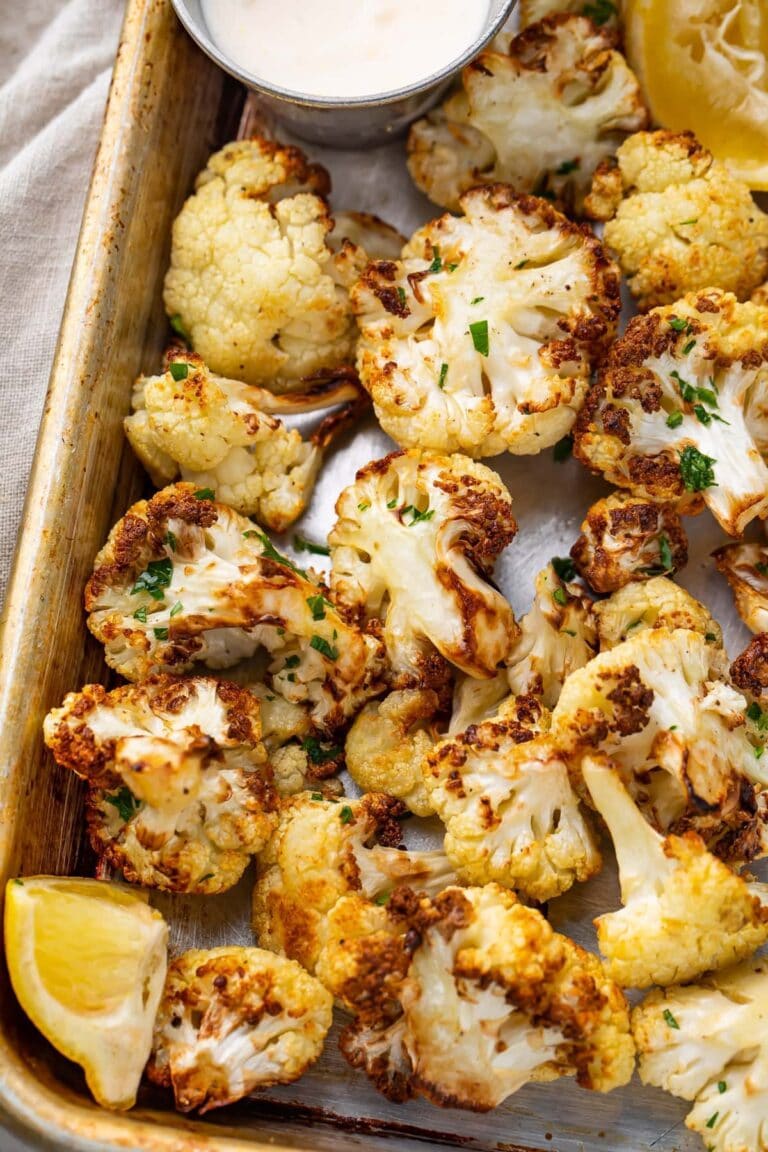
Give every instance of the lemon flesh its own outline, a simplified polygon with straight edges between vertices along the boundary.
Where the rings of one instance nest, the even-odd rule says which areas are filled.
[[[768,190],[768,4],[763,0],[629,0],[625,7],[627,55],[640,80],[654,120],[664,127],[676,130],[691,129],[705,146],[753,189]]]
[[[6,889],[5,920],[5,950],[11,981],[19,1003],[38,1029],[60,1052],[83,1067],[90,1091],[102,1107],[125,1110],[134,1104],[142,1073],[151,1049],[153,1025],[166,977],[168,929],[159,912],[151,909],[142,895],[105,882],[80,878],[32,877],[10,881]]]

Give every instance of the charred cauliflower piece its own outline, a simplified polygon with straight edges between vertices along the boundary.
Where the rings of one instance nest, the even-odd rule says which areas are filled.
[[[768,632],[768,546],[754,542],[724,546],[713,553],[718,570],[726,577],[734,595],[736,609],[744,624],[754,633]]]
[[[452,739],[441,742],[429,756],[424,776],[430,800],[447,829],[444,843],[445,853],[467,883],[482,884],[493,881],[521,892],[535,901],[546,902],[599,871],[602,862],[592,832],[571,784],[567,764],[547,737],[532,738],[512,722],[489,720]]]
[[[610,762],[587,757],[581,767],[592,800],[608,826],[618,861],[623,909],[599,916],[595,921],[601,953],[606,959],[608,972],[620,985],[644,988],[654,984],[667,985],[692,980],[711,969],[723,968],[752,954],[768,937],[768,886],[746,882],[707,851],[701,838],[693,832],[663,837],[648,824]]]
[[[305,510],[326,450],[363,407],[359,391],[351,383],[321,385],[302,397],[292,393],[283,410],[295,412],[344,399],[348,403],[325,419],[307,442],[296,429],[290,429],[268,412],[277,406],[271,393],[211,374],[200,357],[193,353],[174,352],[163,375],[138,378],[133,397],[134,413],[124,420],[125,432],[135,452],[157,486],[164,486],[180,476],[198,487],[212,489],[219,500],[277,532],[285,531]]]
[[[759,633],[749,644],[743,653],[734,660],[730,668],[731,679],[738,688],[750,696],[760,698],[768,689],[768,633]],[[765,730],[765,722],[760,730]]]
[[[312,972],[325,937],[328,915],[342,895],[358,892],[368,900],[384,900],[396,887],[409,884],[420,890],[436,892],[457,880],[447,857],[439,851],[406,851],[400,847],[402,838],[399,820],[406,812],[405,805],[389,796],[370,792],[359,800],[326,801],[319,793],[304,793],[284,802],[278,828],[259,859],[259,874],[253,897],[253,927],[260,944],[298,961]]]
[[[401,446],[482,457],[503,453],[536,454],[568,434],[585,394],[591,366],[614,333],[619,309],[619,280],[596,238],[565,218],[546,202],[531,196],[516,197],[507,185],[495,185],[472,190],[461,196],[462,217],[446,215],[419,230],[404,249],[401,261],[373,262],[351,293],[361,333],[358,349],[358,369],[382,426]]]
[[[645,127],[648,119],[637,79],[620,53],[614,50],[614,39],[581,15],[558,13],[542,19],[514,38],[505,52],[486,50],[463,70],[460,87],[437,109],[411,127],[408,143],[408,167],[415,182],[436,204],[457,211],[462,193],[482,183],[506,182],[519,193],[532,193],[558,200],[570,210],[580,210],[598,163],[615,152],[624,137]]]
[[[600,647],[601,651],[611,649],[646,630],[663,628],[669,630],[684,629],[700,633],[708,643],[722,648],[722,630],[705,606],[667,577],[657,576],[647,580],[637,580],[621,588],[607,599],[594,605]]]
[[[270,685],[288,701],[306,705],[317,729],[328,734],[343,724],[376,689],[383,669],[379,642],[343,621],[317,584],[278,552],[252,522],[210,498],[210,491],[180,482],[133,506],[113,529],[98,557],[84,597],[90,631],[104,644],[107,663],[128,679],[138,680],[157,670],[185,673],[199,663],[218,669],[228,668],[265,647],[271,655]]]
[[[155,1027],[153,1050],[146,1072],[152,1082],[173,1089],[177,1109],[182,1112],[197,1111],[201,1114],[237,1101],[258,1090],[295,1081],[319,1058],[332,1021],[332,997],[319,982],[296,963],[257,948],[222,947],[186,952],[171,963]]]
[[[490,581],[496,558],[516,534],[517,527],[511,512],[512,498],[496,473],[462,455],[449,457],[413,450],[394,453],[363,468],[336,501],[337,521],[328,538],[331,549],[331,587],[336,603],[360,619],[376,617],[384,619],[384,640],[397,687],[430,687],[435,650],[464,672],[477,677],[491,677],[508,654],[517,629],[511,607]]]
[[[634,1051],[626,1002],[619,989],[606,976],[599,960],[553,930],[539,913],[518,903],[513,894],[492,883],[480,888],[449,888],[433,899],[405,890],[394,893],[382,915],[370,917],[370,935],[359,932],[330,941],[320,962],[328,987],[357,1017],[341,1034],[341,1050],[352,1066],[364,1069],[377,1088],[395,1101],[421,1095],[436,1104],[482,1111],[494,1108],[531,1080],[551,1080],[574,1073],[580,1086],[604,1092],[628,1082],[633,1071]]]
[[[615,27],[619,21],[621,4],[612,0],[521,0],[519,6],[520,24],[524,28],[552,14],[565,12],[578,14],[588,18],[598,27]]]
[[[136,884],[177,892],[213,894],[227,890],[239,880],[253,855],[262,849],[277,825],[279,800],[262,742],[258,702],[247,690],[226,682],[200,677],[185,679],[159,675],[139,684],[120,687],[108,693],[100,685],[87,685],[81,692],[68,694],[62,707],[51,711],[44,722],[45,739],[59,764],[86,780],[90,787],[86,806],[90,841],[96,854]]]
[[[563,684],[570,673],[584,666],[594,655],[597,644],[592,604],[578,584],[571,582],[572,566],[557,559],[539,573],[536,579],[534,604],[521,621],[520,636],[508,659],[507,679],[513,695],[537,695],[546,707],[553,707],[557,702]],[[558,575],[558,568],[568,580]]]
[[[735,177],[702,146],[691,132],[639,132],[623,142],[615,158],[604,161],[595,173],[592,190],[584,205],[591,217],[605,222],[605,245],[616,254],[640,310],[672,302],[684,294],[715,286],[735,294],[743,300],[768,277],[768,217],[758,209],[746,184]]]
[[[698,633],[684,630],[649,629],[602,654],[568,678],[552,717],[552,736],[565,755],[577,758],[596,749],[611,757],[624,777],[635,801],[653,824],[663,831],[680,833],[693,828],[713,851],[727,859],[742,860],[764,854],[768,841],[764,814],[757,804],[754,784],[765,780],[746,721],[746,699],[729,683],[726,654]]]
[[[768,1090],[768,1052],[765,1047],[768,1022],[768,966],[763,958],[704,976],[698,984],[652,991],[632,1013],[632,1026],[640,1058],[639,1069],[641,1080],[695,1103],[686,1120],[687,1127],[699,1133],[712,1152],[762,1152],[768,1145],[768,1136],[765,1101]]]
[[[301,150],[257,137],[228,144],[212,156],[174,223],[170,267],[164,283],[164,307],[212,371],[251,384],[264,384],[278,392],[293,389],[318,372],[333,369],[354,356],[355,335],[347,288],[366,261],[362,251],[353,256],[350,243],[334,253],[327,239],[335,224],[323,197],[331,190],[328,174],[321,166],[308,164]]]
[[[647,499],[622,493],[614,493],[591,506],[581,527],[581,533],[570,553],[578,572],[597,593],[614,592],[632,582],[673,572],[686,565],[688,556],[687,539],[679,514],[672,505],[655,503]]]
[[[768,450],[764,412],[768,398],[768,309],[749,303],[739,304],[734,295],[711,289],[631,321],[624,336],[614,344],[589,395],[576,426],[574,452],[584,464],[634,495],[658,502],[675,502],[682,511],[697,512],[703,501],[727,533],[739,536],[754,517],[768,515],[768,470],[762,454]]]

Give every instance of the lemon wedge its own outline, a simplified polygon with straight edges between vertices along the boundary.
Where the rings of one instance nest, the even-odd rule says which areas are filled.
[[[150,1053],[154,1021],[166,977],[168,929],[160,913],[150,908],[143,895],[106,882],[77,878],[39,876],[9,881],[6,890],[5,919],[5,951],[12,984],[21,1006],[39,1030],[63,1054],[83,1067],[89,1088],[100,1105],[114,1109],[128,1109],[135,1103],[139,1082]]]
[[[653,117],[663,127],[676,130],[691,129],[705,146],[753,189],[768,190],[768,5],[765,0],[626,0],[625,9],[627,54],[639,78]]]

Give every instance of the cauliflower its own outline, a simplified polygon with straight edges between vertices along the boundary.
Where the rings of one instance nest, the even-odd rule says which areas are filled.
[[[521,27],[525,28],[549,15],[564,12],[576,13],[588,18],[598,27],[615,27],[620,17],[620,3],[613,0],[520,0],[519,10]]]
[[[447,457],[413,450],[394,453],[363,468],[336,501],[337,521],[328,538],[331,549],[331,587],[336,603],[360,617],[381,617],[384,621],[384,640],[397,687],[431,687],[435,651],[466,673],[480,678],[492,676],[508,654],[517,629],[511,607],[490,582],[494,562],[516,533],[511,497],[498,476],[488,468],[462,456]]]
[[[62,706],[50,712],[44,722],[45,739],[58,763],[88,781],[87,817],[90,840],[95,853],[132,882],[169,891],[205,894],[224,892],[239,880],[253,855],[261,850],[277,826],[279,800],[260,735],[259,704],[245,688],[204,677],[184,679],[161,676],[106,692],[100,685],[87,685],[78,693],[69,693]]]
[[[592,190],[584,206],[593,219],[606,221],[604,236],[607,247],[616,254],[640,310],[672,302],[684,294],[716,286],[745,300],[768,276],[768,217],[757,208],[747,184],[735,177],[700,144],[691,132],[639,132],[622,143],[615,158],[603,161],[595,173]]]
[[[332,734],[378,689],[383,666],[380,644],[344,621],[310,577],[276,551],[267,537],[249,521],[222,504],[214,503],[211,491],[180,482],[133,506],[114,528],[98,556],[84,596],[90,631],[104,644],[107,663],[128,679],[138,680],[158,670],[186,673],[199,662],[221,670],[253,656],[257,649],[266,648],[271,656],[269,685],[289,702],[306,704],[316,730]]]
[[[419,816],[428,816],[434,811],[423,782],[423,767],[427,755],[436,742],[440,704],[438,694],[430,689],[412,689],[392,692],[379,702],[365,706],[354,722],[347,736],[345,751],[346,766],[353,780],[363,791],[382,791],[402,800],[411,812]]]
[[[737,612],[747,627],[754,633],[768,632],[768,547],[755,542],[726,545],[713,553],[717,568],[726,577],[734,595]]]
[[[251,384],[265,384],[277,392],[299,388],[315,373],[333,368],[354,357],[355,335],[347,288],[365,263],[365,256],[347,243],[335,255],[326,238],[335,225],[324,198],[331,187],[327,172],[318,165],[309,165],[301,150],[257,137],[230,143],[212,156],[196,182],[196,189],[174,221],[170,265],[164,284],[164,307],[212,371]]]
[[[222,502],[280,533],[304,512],[322,462],[324,451],[364,408],[358,389],[346,382],[322,389],[330,403],[343,397],[350,401],[323,421],[308,442],[303,440],[299,430],[289,429],[263,409],[263,397],[273,394],[211,374],[197,354],[174,352],[163,375],[138,378],[133,397],[134,412],[124,420],[124,429],[133,449],[156,485],[163,486],[180,476],[201,488],[211,488]],[[306,407],[313,408],[318,400],[318,388],[306,394]],[[288,410],[301,410],[295,402]],[[294,402],[302,397],[290,394]]]
[[[354,1067],[363,1068],[380,1091],[399,1101],[419,1094],[437,1104],[483,1111],[497,1106],[528,1082],[574,1074],[580,1086],[606,1092],[629,1081],[635,1059],[627,1006],[621,991],[606,977],[599,960],[553,930],[540,913],[518,903],[514,895],[493,883],[481,888],[449,888],[433,899],[405,890],[394,893],[386,908],[370,918],[368,936],[358,930],[350,938],[330,939],[320,962],[327,985],[357,1017],[341,1034],[342,1053]]]
[[[632,1012],[632,1026],[640,1058],[639,1069],[641,1080],[695,1103],[686,1120],[687,1127],[700,1134],[711,1152],[763,1152],[768,1146],[768,1119],[765,1102],[768,1085],[768,1052],[765,1047],[768,1022],[768,967],[764,958],[745,962],[732,968],[706,975],[698,984],[652,991]]]
[[[623,493],[614,493],[590,506],[581,528],[581,533],[570,553],[578,572],[597,593],[610,593],[638,580],[676,571],[688,562],[687,538],[680,517],[673,505],[655,503],[647,499]]]
[[[408,140],[408,166],[415,183],[437,204],[456,211],[462,193],[477,185],[505,181],[518,192],[548,196],[579,212],[599,162],[614,153],[624,137],[645,127],[648,119],[637,79],[620,53],[614,50],[614,39],[583,16],[559,12],[539,21],[511,40],[506,52],[486,50],[463,70],[460,87],[438,108],[412,126]]]
[[[568,220],[542,199],[515,196],[507,185],[475,188],[461,196],[462,218],[446,215],[420,228],[403,251],[402,260],[371,263],[351,294],[361,333],[358,349],[358,369],[383,429],[403,446],[482,457],[503,453],[536,454],[568,433],[584,398],[591,366],[614,334],[620,305],[618,273],[596,238]]]
[[[520,891],[533,900],[545,902],[599,871],[601,864],[599,851],[571,784],[567,764],[547,737],[530,738],[531,734],[504,720],[488,720],[456,737],[439,743],[429,756],[424,774],[428,796],[447,829],[444,844],[446,854],[464,880],[477,885],[493,881]]]
[[[599,916],[595,921],[599,946],[611,977],[623,986],[647,987],[652,984],[668,985],[694,979],[709,969],[721,968],[747,957],[768,939],[768,886],[746,882],[708,851],[700,837],[693,832],[663,837],[648,824],[610,762],[586,756],[581,768],[592,799],[608,827],[618,862],[623,909]]]
[[[712,850],[727,859],[742,860],[763,854],[768,846],[765,814],[757,803],[754,784],[765,780],[746,722],[746,700],[729,682],[726,655],[698,633],[685,630],[648,629],[599,656],[568,678],[552,717],[552,738],[565,755],[577,758],[597,750],[610,756],[625,779],[633,797],[645,815],[659,830],[681,833],[691,828],[700,834]]]
[[[558,700],[563,683],[570,673],[586,664],[595,653],[596,637],[592,604],[577,584],[567,582],[558,575],[557,568],[570,579],[572,566],[557,559],[538,574],[535,585],[535,598],[531,609],[521,620],[520,637],[509,655],[507,677],[511,692],[516,695],[531,694],[538,696],[546,707],[553,707]]]
[[[753,638],[743,653],[734,660],[730,668],[731,679],[737,687],[750,696],[760,698],[768,689],[768,633],[763,632]],[[759,730],[764,731],[768,726],[768,722],[763,722]],[[748,719],[751,712],[748,708]]]
[[[491,681],[480,681],[465,677],[457,683],[454,693],[453,706],[447,733],[448,737],[459,735],[489,719],[497,719],[513,725],[519,734],[515,738],[517,742],[521,742],[549,729],[551,718],[549,711],[543,706],[540,697],[533,694],[510,695],[506,669]]]
[[[608,650],[648,629],[684,629],[700,633],[708,643],[722,648],[722,630],[706,607],[685,590],[666,577],[657,576],[645,581],[636,580],[613,593],[609,598],[594,605],[600,649]]]
[[[152,1055],[146,1071],[149,1079],[160,1086],[173,1089],[176,1107],[182,1112],[197,1110],[200,1114],[236,1102],[254,1091],[295,1081],[318,1059],[332,1022],[332,998],[319,981],[305,972],[298,964],[257,948],[231,946],[185,952],[171,963],[155,1027]]]
[[[327,801],[318,793],[302,793],[284,802],[278,828],[259,859],[258,877],[253,896],[253,926],[260,944],[299,961],[306,969],[313,971],[326,934],[328,914],[342,895],[358,892],[370,901],[386,900],[394,888],[408,883],[425,891],[437,892],[457,879],[446,856],[440,851],[404,851],[400,846],[402,837],[399,820],[407,811],[401,802],[383,794],[369,793],[358,800]]]
[[[762,412],[768,398],[768,310],[750,303],[739,304],[733,295],[711,288],[631,321],[623,337],[614,344],[587,399],[576,426],[574,452],[585,465],[638,496],[658,502],[675,502],[683,512],[697,512],[704,502],[727,533],[739,536],[754,517],[768,515],[768,469],[763,457],[768,445]]]

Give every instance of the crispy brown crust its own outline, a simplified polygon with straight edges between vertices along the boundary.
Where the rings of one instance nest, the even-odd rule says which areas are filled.
[[[755,696],[761,696],[768,688],[768,633],[760,633],[753,638],[747,647],[732,663],[730,667],[731,679],[738,688]]]

